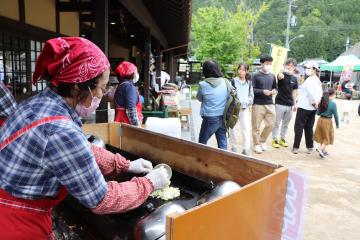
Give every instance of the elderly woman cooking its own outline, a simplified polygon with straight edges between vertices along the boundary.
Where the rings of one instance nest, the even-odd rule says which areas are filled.
[[[0,236],[4,239],[53,239],[51,213],[51,209],[64,199],[65,195],[70,194],[82,204],[98,214],[103,214],[123,212],[137,207],[145,201],[151,192],[168,184],[168,176],[164,169],[152,170],[152,163],[143,159],[129,161],[118,154],[113,154],[104,149],[98,148],[89,144],[82,131],[79,116],[85,116],[96,110],[105,91],[109,78],[109,62],[101,50],[91,42],[85,39],[76,37],[66,37],[48,40],[37,61],[33,78],[34,84],[40,79],[48,80],[50,87],[20,104],[1,129],[0,143]],[[118,174],[122,172],[141,173],[147,173],[146,177],[134,177],[129,181],[120,183],[113,181],[106,182],[103,175]]]

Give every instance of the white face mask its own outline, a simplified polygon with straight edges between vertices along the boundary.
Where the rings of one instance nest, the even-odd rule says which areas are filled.
[[[290,70],[288,69],[286,67],[284,72],[290,75],[291,75],[295,72],[292,70]]]
[[[264,65],[263,70],[267,73],[269,73],[271,71],[272,67],[271,65]]]
[[[313,72],[312,69],[305,69],[305,73],[307,76],[311,76]]]
[[[136,73],[133,79],[134,84],[138,82],[139,79],[139,75],[140,74]]]
[[[99,106],[101,99],[95,96],[94,97],[89,87],[90,94],[91,92],[92,101],[90,106],[89,107],[85,107],[83,104],[79,103],[76,106],[75,110],[81,118],[82,117],[87,117],[92,113],[96,111],[96,110]]]

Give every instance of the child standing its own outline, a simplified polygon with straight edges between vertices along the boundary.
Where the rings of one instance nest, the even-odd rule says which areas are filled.
[[[351,110],[351,105],[352,95],[348,93],[344,96],[346,97],[346,101],[344,103],[343,108],[343,112],[341,121],[348,123],[349,123],[349,119]]]
[[[316,114],[321,116],[318,120],[314,136],[314,140],[320,144],[315,150],[319,152],[319,156],[323,158],[328,155],[326,149],[327,145],[333,144],[334,140],[334,130],[332,120],[333,115],[335,120],[336,128],[339,128],[339,122],[336,103],[332,99],[334,98],[335,92],[332,88],[324,92],[320,102],[319,107]]]
[[[239,113],[239,119],[234,128],[230,130],[229,139],[231,146],[231,151],[237,152],[237,146],[238,142],[236,133],[241,131],[243,140],[243,148],[242,155],[250,155],[250,128],[249,123],[250,123],[249,119],[250,115],[249,108],[253,103],[254,93],[252,85],[250,79],[249,71],[249,67],[246,63],[241,63],[238,67],[238,77],[236,77],[232,80],[232,84],[236,91],[241,104],[241,109]]]

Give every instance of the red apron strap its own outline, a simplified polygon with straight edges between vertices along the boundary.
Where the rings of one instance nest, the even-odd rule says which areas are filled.
[[[50,122],[61,120],[70,120],[70,118],[65,116],[49,116],[51,117],[46,117],[38,120],[20,129],[13,134],[7,138],[1,143],[0,144],[0,151],[7,147],[7,146],[18,138],[32,129],[36,127],[44,124]]]
[[[138,118],[141,126],[143,120],[142,107],[142,105],[140,95],[138,91],[138,103],[136,105],[136,109],[138,114]]]
[[[3,124],[4,124],[5,120],[0,118],[0,129]]]

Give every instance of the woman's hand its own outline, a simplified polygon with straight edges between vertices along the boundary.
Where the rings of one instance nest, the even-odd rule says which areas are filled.
[[[166,170],[162,167],[155,169],[145,176],[147,178],[150,180],[155,190],[161,189],[170,184],[169,177],[169,176]]]
[[[149,173],[153,168],[153,167],[151,162],[146,160],[142,158],[140,158],[138,159],[130,162],[130,163],[129,167],[128,172],[137,174],[144,173]]]

